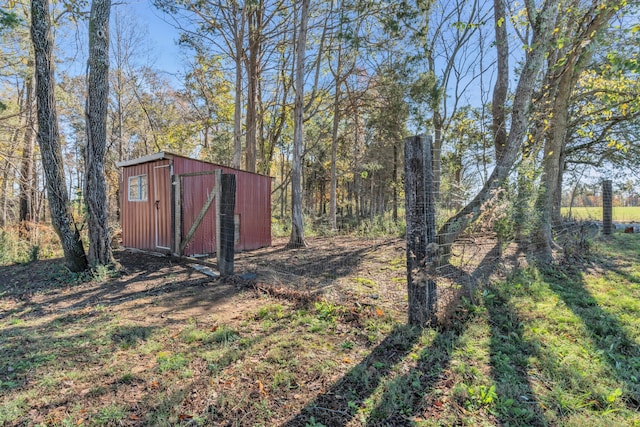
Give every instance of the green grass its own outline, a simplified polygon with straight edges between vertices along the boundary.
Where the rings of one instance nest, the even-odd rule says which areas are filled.
[[[614,222],[640,222],[640,207],[613,207],[612,212]],[[571,217],[580,220],[602,220],[603,215],[602,211],[602,207],[571,207]],[[564,207],[561,209],[562,215],[567,216],[569,215],[569,208]]]
[[[117,305],[89,306],[57,313],[13,308],[0,321],[0,425],[214,425],[237,419],[239,425],[339,425],[362,426],[393,425],[436,426],[640,426],[640,235],[618,233],[592,243],[584,264],[537,268],[534,264],[480,290],[460,304],[454,321],[446,328],[421,330],[404,325],[405,313],[393,310],[393,303],[382,295],[374,303],[355,292],[344,299],[325,299],[303,306],[265,296],[246,297],[247,308],[226,320],[207,315],[152,325],[128,318],[126,310],[117,311]],[[0,298],[3,309],[16,301]]]

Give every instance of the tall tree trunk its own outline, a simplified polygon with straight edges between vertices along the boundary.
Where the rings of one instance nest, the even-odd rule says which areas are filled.
[[[337,230],[337,221],[336,217],[337,213],[337,160],[338,138],[340,115],[340,82],[336,80],[336,85],[334,103],[334,108],[331,145],[331,160],[330,183],[330,202],[329,217],[332,232]],[[338,64],[340,64],[341,52],[339,49],[338,54]],[[338,74],[341,67],[338,65]]]
[[[395,224],[398,222],[398,211],[399,199],[398,195],[399,177],[398,171],[399,161],[399,152],[398,145],[400,141],[398,140],[393,142],[393,195],[392,218]]]
[[[465,230],[467,226],[479,217],[482,205],[494,195],[494,190],[501,186],[508,176],[520,153],[521,148],[528,129],[530,109],[532,102],[532,97],[536,84],[536,79],[543,64],[544,57],[547,52],[558,7],[558,0],[549,0],[544,3],[543,7],[533,19],[533,39],[527,52],[514,97],[511,119],[511,127],[504,150],[489,178],[478,194],[459,212],[445,223],[438,232],[438,243],[443,246],[443,250],[446,254],[454,240]]]
[[[494,12],[495,32],[497,52],[497,75],[496,82],[494,87],[492,105],[492,114],[493,118],[492,127],[496,160],[500,159],[506,146],[507,140],[505,105],[508,93],[509,73],[508,63],[509,51],[507,28],[507,24],[505,14],[505,5],[504,0],[494,0]]]
[[[242,60],[239,56],[236,60],[235,87],[234,119],[234,143],[233,168],[240,169],[241,165],[242,143],[242,64]]]
[[[550,258],[554,247],[552,230],[553,226],[552,217],[553,208],[559,177],[560,155],[564,142],[568,116],[568,105],[572,87],[569,81],[565,80],[561,84],[557,93],[552,110],[553,114],[553,120],[549,130],[549,134],[545,141],[543,161],[543,172],[540,185],[540,193],[536,202],[536,210],[539,215],[539,223],[534,234],[534,242],[545,258]]]
[[[106,128],[109,82],[109,21],[111,0],[92,0],[89,28],[89,67],[87,98],[86,104],[87,140],[85,167],[85,195],[88,217],[89,246],[88,259],[91,266],[115,264],[111,249],[111,238],[108,223],[108,213],[106,183],[104,167],[107,137]]]
[[[243,46],[244,28],[246,21],[246,8],[238,8],[237,2],[233,3],[236,20],[236,30],[234,35],[235,49],[235,55],[234,59],[235,65],[235,91],[234,114],[234,144],[233,167],[237,169],[241,168],[242,140],[242,103],[243,99],[242,92],[243,62],[244,50]],[[240,16],[239,23],[237,22],[238,15]]]
[[[444,121],[442,115],[439,111],[440,107],[438,103],[438,107],[434,110],[433,114],[434,134],[431,157],[432,157],[433,179],[433,184],[434,186],[433,191],[434,197],[436,202],[440,200],[441,174],[441,153],[443,142],[443,137],[442,137]]]
[[[534,233],[534,243],[545,259],[551,259],[552,249],[557,246],[554,244],[552,231],[553,225],[553,215],[560,178],[561,159],[566,137],[568,122],[570,97],[581,71],[576,56],[571,55],[569,66],[561,71],[557,79],[550,79],[555,85],[550,111],[546,112],[550,118],[547,130],[544,135],[545,141],[542,164],[543,169],[538,197],[536,201],[536,210],[539,216]],[[550,69],[555,69],[551,64]]]
[[[25,101],[24,107],[25,111],[25,121],[24,142],[21,162],[20,185],[20,198],[19,222],[28,222],[33,220],[33,209],[34,187],[33,185],[34,163],[35,130],[33,84],[34,77],[32,73],[26,80]],[[29,60],[28,70],[33,71],[33,63]]]
[[[86,271],[88,264],[79,232],[69,210],[69,198],[65,183],[65,179],[54,95],[53,40],[51,33],[51,25],[48,0],[31,0],[31,36],[35,54],[36,88],[38,131],[37,138],[42,156],[42,161],[47,181],[47,189],[52,223],[61,241],[67,267],[74,272]]]
[[[558,170],[559,172],[555,192],[554,194],[553,209],[551,213],[551,219],[553,224],[560,224],[562,221],[562,215],[561,211],[562,199],[563,177],[565,166],[566,157],[565,152],[565,148],[564,146],[560,153],[559,166]]]
[[[564,165],[564,154],[569,115],[569,107],[573,90],[577,83],[581,73],[586,67],[592,56],[592,44],[617,10],[616,5],[599,4],[594,1],[590,10],[585,13],[579,25],[574,29],[566,32],[565,37],[571,41],[571,45],[552,57],[556,60],[550,64],[548,73],[552,76],[546,80],[551,81],[549,91],[553,95],[549,97],[551,107],[548,112],[548,128],[544,135],[545,141],[541,187],[536,203],[536,210],[540,215],[534,231],[534,243],[544,259],[551,259],[553,248],[557,246],[554,241],[552,231],[554,219],[559,219],[559,202],[561,195],[561,176]]]
[[[9,185],[8,184],[9,179],[10,163],[6,162],[5,161],[2,176],[2,188],[0,194],[0,227],[4,227],[7,223],[8,213],[8,200],[7,193]]]
[[[258,103],[258,93],[260,74],[260,65],[262,38],[262,24],[264,9],[263,0],[259,0],[250,9],[248,13],[248,29],[249,47],[247,71],[248,81],[248,90],[246,112],[246,149],[245,158],[246,162],[245,169],[251,172],[256,172],[257,135],[258,117],[257,113]]]
[[[299,31],[297,35],[296,46],[295,91],[294,118],[293,160],[292,171],[292,229],[288,247],[294,248],[306,246],[304,235],[304,223],[302,207],[302,162],[304,135],[303,130],[304,108],[304,70],[307,30],[310,0],[302,0],[299,18]]]

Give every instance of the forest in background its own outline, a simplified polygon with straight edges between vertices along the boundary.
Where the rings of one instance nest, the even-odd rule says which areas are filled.
[[[382,228],[395,233],[403,220],[403,139],[424,132],[434,135],[433,164],[441,234],[446,244],[488,208],[499,209],[509,237],[527,238],[549,251],[553,243],[552,226],[560,221],[562,198],[595,183],[602,174],[614,179],[621,204],[637,199],[640,97],[638,80],[640,35],[637,1],[602,1],[558,0],[514,2],[476,0],[396,2],[361,0],[331,0],[309,3],[280,0],[178,2],[157,0],[152,6],[180,30],[184,72],[171,78],[154,66],[145,27],[121,5],[113,6],[109,30],[109,80],[104,167],[111,229],[119,227],[118,162],[164,150],[273,176],[273,219],[281,231],[297,233],[298,244],[305,241],[298,224],[324,231]],[[31,5],[20,1],[0,4],[0,224],[4,232],[26,224],[20,238],[39,246],[31,224],[50,221],[41,153],[37,140],[34,50],[30,39]],[[74,220],[82,230],[87,220],[85,185],[87,133],[85,106],[89,87],[86,72],[89,5],[81,0],[49,3],[54,47],[56,101],[65,180]]]

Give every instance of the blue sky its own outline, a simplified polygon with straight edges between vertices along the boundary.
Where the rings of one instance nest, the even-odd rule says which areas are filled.
[[[147,28],[149,41],[154,52],[152,56],[156,58],[155,68],[173,75],[183,70],[181,63],[181,54],[180,49],[177,45],[179,34],[175,28],[167,22],[162,12],[156,9],[152,4],[150,0],[133,0],[131,3],[123,5],[123,10],[129,10],[135,13],[135,18],[139,23]]]

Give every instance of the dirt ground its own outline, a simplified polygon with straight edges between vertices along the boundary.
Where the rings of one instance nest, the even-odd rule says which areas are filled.
[[[292,250],[285,249],[286,240],[276,240],[271,247],[235,255],[235,276],[223,279],[202,273],[194,262],[127,250],[117,250],[115,255],[122,268],[116,277],[98,277],[91,280],[65,271],[61,260],[38,261],[28,264],[0,267],[0,323],[8,334],[1,350],[14,359],[23,351],[17,326],[28,321],[28,330],[34,337],[46,337],[64,325],[99,325],[104,315],[121,325],[135,325],[133,331],[168,330],[170,339],[184,333],[191,322],[212,332],[220,325],[246,324],[265,302],[261,294],[284,299],[313,301],[321,298],[353,309],[358,316],[365,312],[373,316],[382,315],[402,324],[407,313],[405,243],[400,239],[367,239],[347,237],[309,239],[309,247]],[[456,292],[472,279],[471,273],[479,261],[498,256],[495,252],[497,245],[490,238],[468,243],[456,249],[454,259],[456,268],[440,271],[441,312],[445,313]],[[79,399],[95,400],[94,405],[99,405],[102,397],[87,384],[78,382],[65,393],[69,396],[57,403],[32,404],[29,422],[6,425],[30,425],[37,421],[64,420],[64,414],[69,414],[71,403]],[[115,395],[118,401],[134,401],[144,394],[157,393],[157,362],[149,355],[144,360],[127,362],[133,366],[140,364],[128,374],[140,379],[138,384],[118,385],[124,396]],[[210,384],[194,382],[183,389],[192,391],[188,406],[181,409],[185,413],[202,411],[206,406],[205,398],[198,400],[198,393],[204,395]],[[326,378],[306,378],[309,389],[318,392],[341,371],[337,371]],[[145,409],[132,406],[127,425],[139,425]],[[115,343],[127,340],[132,329],[124,329],[120,340],[117,326],[110,339]],[[193,367],[195,378],[206,377],[205,365]],[[13,366],[5,366],[0,360],[0,367],[10,372],[5,379],[16,378]],[[75,348],[73,357],[87,357],[87,350]],[[176,387],[175,383],[166,385],[166,391]],[[115,378],[100,381],[119,383]],[[33,373],[26,372],[26,384]],[[55,353],[58,358],[65,355],[64,351]],[[156,366],[152,372],[148,366]]]
[[[180,320],[207,313],[215,312],[222,317],[232,318],[239,310],[239,306],[252,302],[243,300],[241,291],[256,284],[264,284],[322,296],[340,302],[352,300],[356,292],[362,297],[391,304],[393,309],[401,311],[405,310],[406,274],[405,241],[401,239],[368,239],[349,237],[309,238],[307,248],[285,249],[286,239],[275,239],[271,247],[235,254],[235,276],[228,279],[212,277],[200,271],[197,263],[165,256],[122,249],[114,253],[122,268],[121,273],[107,282],[93,281],[69,286],[71,273],[65,271],[60,260],[46,260],[28,264],[0,267],[0,279],[4,285],[3,296],[32,305],[32,309],[45,313],[61,310],[77,309],[98,304],[117,307],[125,313],[136,307],[145,306],[146,321],[153,322],[155,318]],[[453,262],[461,267],[459,271],[440,271],[440,289],[446,292],[448,282],[462,282],[464,273],[471,272],[486,257],[500,257],[495,252],[496,242],[486,238],[467,242],[456,249]],[[215,273],[215,259],[203,259],[211,268]]]
[[[16,303],[14,310],[29,304],[31,310],[45,314],[62,310],[74,310],[99,305],[116,308],[126,316],[140,307],[145,307],[145,322],[164,322],[168,319],[182,320],[201,315],[215,313],[222,318],[232,318],[240,311],[253,308],[253,298],[245,298],[242,291],[258,283],[277,288],[285,288],[344,301],[353,297],[354,287],[371,300],[395,301],[396,309],[403,310],[402,302],[405,291],[405,242],[399,239],[375,240],[352,238],[319,238],[309,240],[309,247],[291,250],[285,248],[286,240],[279,239],[270,247],[248,252],[236,254],[235,265],[236,276],[226,279],[212,277],[199,271],[196,263],[160,255],[122,249],[114,253],[123,270],[120,275],[105,282],[95,281],[69,285],[72,274],[64,270],[60,260],[47,260],[28,264],[0,267],[0,279],[4,284],[4,298],[11,297]],[[201,260],[209,263],[215,273],[215,258]]]

